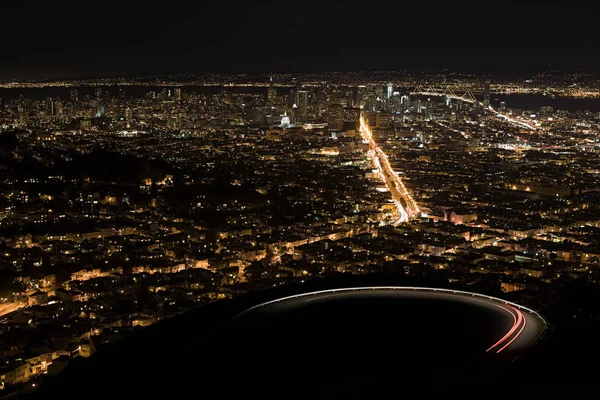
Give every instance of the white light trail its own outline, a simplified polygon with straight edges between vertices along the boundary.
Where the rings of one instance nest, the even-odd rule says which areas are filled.
[[[489,106],[489,111],[490,111],[496,114],[496,116],[505,119],[507,122],[519,125],[527,128],[531,130],[535,130],[538,128],[534,126],[523,121],[512,118],[505,114],[500,113],[494,109],[492,108],[494,107]]]
[[[387,290],[394,291],[421,292],[442,295],[452,295],[466,297],[491,304],[502,309],[507,312],[512,316],[514,322],[508,332],[499,340],[486,350],[486,352],[496,349],[496,353],[500,353],[512,344],[523,332],[527,324],[527,319],[530,315],[536,318],[541,322],[542,326],[534,341],[541,336],[547,325],[546,321],[538,313],[533,310],[518,304],[495,297],[466,291],[439,288],[419,287],[395,286],[369,286],[367,287],[358,287],[331,289],[309,292],[280,298],[262,303],[249,308],[241,312],[229,321],[233,321],[244,315],[252,312],[266,306],[290,300],[327,294],[331,294],[348,292],[371,291],[380,291]]]

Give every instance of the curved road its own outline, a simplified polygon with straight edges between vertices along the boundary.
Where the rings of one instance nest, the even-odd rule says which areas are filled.
[[[428,299],[449,300],[467,303],[472,306],[483,307],[495,312],[500,315],[495,332],[496,337],[491,340],[487,349],[481,349],[493,357],[514,360],[535,343],[545,330],[546,326],[545,320],[536,312],[520,305],[490,296],[474,293],[454,290],[417,287],[408,287],[386,286],[384,287],[365,287],[334,289],[306,293],[277,299],[259,304],[246,310],[234,317],[232,321],[250,313],[263,312],[279,312],[299,307],[309,302],[327,301],[338,298],[343,299],[358,295],[403,297],[407,299]]]

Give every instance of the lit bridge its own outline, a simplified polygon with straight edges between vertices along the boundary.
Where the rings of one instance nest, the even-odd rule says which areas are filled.
[[[436,87],[430,86],[425,90],[422,86],[418,86],[408,94],[410,95],[423,96],[439,96],[462,101],[471,104],[481,104],[469,89],[461,95],[457,94],[449,85],[443,90]],[[489,106],[485,109],[499,118],[507,122],[527,129],[534,130],[540,129],[534,122],[523,118],[516,118],[498,111],[491,106]]]
[[[434,96],[440,96],[447,97],[452,99],[459,100],[469,103],[473,104],[478,102],[478,101],[470,90],[468,90],[461,95],[456,94],[450,86],[447,86],[443,91],[431,86],[425,90],[422,86],[417,86],[414,90],[410,92],[411,95]]]

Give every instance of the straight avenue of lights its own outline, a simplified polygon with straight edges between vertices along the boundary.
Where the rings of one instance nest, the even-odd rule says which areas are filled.
[[[391,194],[397,209],[399,217],[395,223],[395,225],[406,222],[410,219],[417,217],[420,213],[420,209],[406,188],[402,180],[393,169],[386,154],[381,149],[374,140],[370,128],[361,114],[360,121],[360,130],[363,140],[369,144],[370,150],[374,163],[379,173]],[[402,206],[402,198],[407,206]]]

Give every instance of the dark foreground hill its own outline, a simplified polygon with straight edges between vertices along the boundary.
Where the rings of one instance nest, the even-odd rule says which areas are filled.
[[[284,398],[380,398],[404,394],[421,395],[455,395],[494,398],[519,398],[567,392],[572,394],[592,383],[592,372],[573,362],[586,360],[586,354],[574,355],[564,349],[572,345],[550,335],[514,363],[496,363],[474,355],[481,337],[462,335],[487,317],[467,308],[459,309],[439,304],[385,304],[384,300],[371,304],[356,302],[304,309],[281,317],[239,320],[228,323],[233,316],[253,305],[282,296],[332,287],[395,284],[389,278],[365,277],[323,280],[269,290],[211,304],[162,322],[144,330],[89,359],[75,360],[64,373],[46,383],[30,397],[71,399],[84,397],[101,398],[183,398],[187,397],[254,398],[261,396]],[[457,343],[450,349],[437,346],[436,340],[445,336],[445,342]]]

